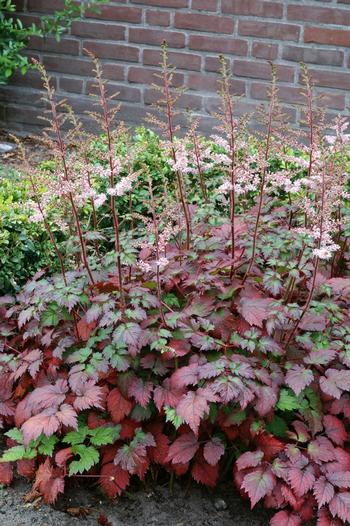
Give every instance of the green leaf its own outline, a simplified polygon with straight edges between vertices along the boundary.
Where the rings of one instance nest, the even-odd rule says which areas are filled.
[[[91,446],[87,446],[80,444],[72,446],[72,454],[79,456],[79,460],[75,460],[70,463],[69,468],[69,475],[71,476],[78,473],[82,473],[88,470],[99,461],[99,452],[95,448]]]
[[[89,431],[91,445],[92,444],[95,446],[101,446],[109,444],[113,444],[119,438],[121,425],[111,427],[99,427]]]
[[[15,428],[12,429],[4,433],[5,435],[20,444],[24,443],[23,442],[23,437],[22,433],[19,429]]]
[[[10,462],[19,460],[24,459],[26,454],[26,450],[24,446],[23,445],[19,445],[11,448],[4,452],[4,453],[0,459],[0,462]]]
[[[41,443],[39,444],[38,449],[39,453],[45,455],[52,456],[55,446],[58,441],[58,439],[55,435],[51,435],[50,437],[43,436],[41,439]]]
[[[87,426],[84,426],[75,431],[70,432],[66,434],[64,438],[63,437],[62,442],[67,443],[73,446],[75,445],[82,444],[86,438],[89,430]]]
[[[271,422],[266,425],[266,430],[270,433],[278,437],[284,438],[286,435],[288,428],[287,424],[286,423],[282,418],[277,415],[275,415],[272,420]]]
[[[282,411],[290,411],[297,410],[300,406],[298,398],[290,389],[281,389],[280,396],[279,400],[276,407]]]
[[[177,430],[183,423],[183,418],[178,415],[177,414],[175,409],[170,407],[171,406],[165,406],[164,408],[167,422],[171,422]]]

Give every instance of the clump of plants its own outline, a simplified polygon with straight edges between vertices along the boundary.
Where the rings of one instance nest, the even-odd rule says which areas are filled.
[[[99,163],[89,153],[92,138],[82,138],[81,127],[70,113],[60,113],[54,91],[42,69],[52,119],[46,139],[54,154],[55,166],[48,178],[26,169],[32,189],[33,219],[45,226],[60,265],[60,274],[38,276],[27,284],[18,296],[1,298],[1,343],[0,414],[8,448],[0,461],[0,482],[10,485],[14,469],[31,480],[46,502],[54,503],[72,479],[97,481],[109,497],[116,498],[135,480],[187,477],[212,488],[229,473],[243,497],[277,511],[270,526],[301,525],[316,517],[318,526],[338,526],[350,520],[350,462],[349,433],[350,403],[349,237],[348,150],[347,122],[338,117],[332,125],[332,135],[326,135],[324,115],[317,105],[309,78],[305,71],[305,126],[300,133],[288,132],[279,104],[274,70],[268,105],[257,109],[258,136],[247,133],[247,118],[237,118],[227,70],[222,59],[220,124],[209,142],[198,134],[196,122],[190,121],[188,134],[180,140],[175,122],[177,93],[172,87],[172,74],[164,48],[161,96],[157,112],[150,119],[162,132],[161,145],[174,190],[170,189],[166,177],[157,190],[146,162],[135,167],[135,148],[116,148],[123,127],[113,125],[119,107],[109,102],[101,68],[95,59],[99,109],[92,114],[102,127],[104,146]],[[52,207],[60,209],[56,224],[74,239],[74,258],[64,258],[48,218]],[[141,178],[145,186],[142,215],[133,209],[133,192]],[[189,199],[194,184],[201,199]],[[126,197],[130,207],[121,213]],[[73,124],[69,132],[63,132],[70,120]]]

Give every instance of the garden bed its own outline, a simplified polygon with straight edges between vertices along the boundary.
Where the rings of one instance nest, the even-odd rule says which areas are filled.
[[[231,526],[235,524],[242,526],[268,526],[268,514],[260,508],[250,511],[248,502],[241,499],[232,488],[220,488],[214,493],[193,486],[187,494],[184,489],[176,485],[171,495],[167,487],[156,487],[151,489],[129,493],[115,502],[108,501],[97,492],[80,488],[75,489],[59,500],[55,508],[46,505],[36,501],[24,503],[23,497],[30,491],[30,486],[22,480],[17,480],[13,487],[0,489],[1,504],[0,511],[0,520],[3,526],[27,526],[35,524],[37,526],[68,526],[81,524],[88,526],[103,525],[104,516],[114,526]]]

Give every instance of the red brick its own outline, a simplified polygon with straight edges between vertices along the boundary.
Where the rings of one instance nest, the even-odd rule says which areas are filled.
[[[149,24],[153,26],[169,26],[170,24],[170,12],[166,11],[154,10],[147,10],[146,15],[146,20],[147,24]]]
[[[275,60],[277,57],[278,49],[278,45],[276,44],[269,44],[261,42],[253,42],[252,51],[252,55],[258,58],[269,60]]]
[[[247,55],[248,47],[247,43],[245,40],[226,37],[213,36],[197,35],[190,35],[189,48],[194,50],[215,52],[219,53],[239,55],[243,56]]]
[[[76,93],[82,93],[83,91],[83,81],[80,79],[65,77],[60,77],[59,82],[59,86],[60,90]]]
[[[225,13],[254,16],[276,18],[281,18],[283,14],[283,4],[274,2],[259,0],[222,0],[222,12]]]
[[[74,61],[70,61],[63,57],[49,56],[43,56],[43,61],[44,65],[49,72],[52,71],[63,73],[74,74],[82,76],[93,76],[93,65],[91,60],[87,60],[75,58]],[[119,64],[108,63],[104,63],[102,67],[103,73],[103,77],[110,80],[124,80],[125,75],[123,66]]]
[[[149,6],[155,6],[173,8],[184,8],[188,7],[188,0],[131,0],[131,3],[136,4],[143,4]]]
[[[90,11],[87,15],[88,17],[102,19],[110,21],[120,21],[132,23],[140,23],[142,19],[142,9],[135,7],[113,6],[99,6],[99,13],[94,12]]]
[[[183,48],[185,45],[185,34],[180,32],[141,28],[130,28],[129,33],[129,42],[136,43],[148,44],[152,45],[159,46],[165,41],[168,43],[169,47],[178,48]]]
[[[125,78],[125,70],[124,66],[118,64],[110,63],[104,63],[102,66],[103,73],[103,77],[106,79],[111,80],[124,80]]]
[[[33,70],[29,70],[24,76],[18,71],[15,72],[10,81],[12,86],[18,86],[32,88],[42,90],[43,88],[43,82],[41,78],[39,71]],[[52,77],[50,82],[53,87],[57,87],[56,77]]]
[[[309,68],[309,73],[312,80],[315,85],[326,87],[335,88],[339,88],[343,90],[350,90],[350,73],[340,72],[332,70],[331,71],[312,69]],[[300,77],[301,80],[301,74]]]
[[[295,20],[317,22],[323,23],[343,25],[343,26],[350,25],[350,11],[344,9],[340,9],[336,7],[327,7],[295,5],[288,5],[287,15],[289,20]]]
[[[107,43],[92,41],[84,41],[84,48],[93,53],[98,57],[102,59],[110,59],[122,61],[133,62],[137,62],[139,59],[139,49],[136,47],[111,43]]]
[[[40,51],[56,52],[57,53],[64,54],[77,55],[79,52],[79,41],[67,37],[63,37],[59,43],[55,38],[51,37],[46,38],[32,37],[29,42],[29,48]]]
[[[210,15],[187,12],[176,12],[175,17],[175,27],[183,29],[188,29],[219,33],[225,33],[229,34],[233,33],[234,25],[233,18],[229,17]]]
[[[71,74],[77,74],[81,75],[90,76],[93,74],[93,66],[91,61],[78,58],[74,58],[74,60],[69,60],[65,57],[60,56],[44,55],[43,59],[43,63],[46,68],[49,72],[52,71]]]
[[[221,69],[221,65],[220,60],[216,57],[206,57],[205,62],[205,70],[209,72],[219,72]],[[228,67],[230,64],[230,60],[228,60]]]
[[[192,0],[192,3],[191,8],[193,9],[207,11],[213,11],[213,12],[217,11],[218,4],[218,0]]]
[[[328,29],[317,27],[305,27],[304,32],[304,43],[316,43],[332,45],[339,46],[350,47],[350,31],[338,29]]]
[[[57,10],[63,9],[65,4],[64,0],[55,0],[55,4],[50,6],[47,0],[28,0],[28,7],[27,5],[28,10],[34,11],[45,12],[51,12]]]
[[[300,27],[296,25],[271,22],[267,22],[248,20],[239,20],[239,34],[246,36],[252,36],[264,38],[270,38],[278,40],[288,40],[297,41],[299,37]]]
[[[284,87],[279,87],[278,96],[279,100],[289,103],[295,104],[305,104],[306,100],[305,96],[302,93],[302,89],[299,85],[299,87],[282,86]],[[251,85],[251,91],[250,93],[252,98],[260,100],[269,100],[269,91],[272,84],[266,83],[257,83],[253,82]]]
[[[264,62],[259,63],[254,61],[234,60],[233,71],[234,75],[253,78],[257,78],[271,80],[271,67],[268,63]],[[294,78],[294,68],[289,66],[276,65],[278,80],[282,81],[293,82]]]
[[[192,110],[201,110],[203,106],[203,97],[196,94],[185,93],[180,95],[176,102],[176,106],[182,108],[188,108]],[[159,102],[160,97],[160,93],[156,90],[151,88],[146,88],[144,92],[144,100],[145,104],[149,105],[153,105]]]
[[[107,88],[107,92],[109,97],[113,96],[113,100],[121,100],[131,102],[140,102],[141,98],[141,92],[139,88],[129,86],[120,84],[108,83]],[[86,95],[99,93],[95,81],[89,81],[86,86]]]
[[[205,108],[207,112],[211,114],[214,113],[221,113],[222,99],[218,96],[216,97],[206,97],[205,102]],[[256,104],[252,103],[238,101],[234,107],[234,112],[235,116],[245,115],[249,113],[253,113],[256,109]]]
[[[186,86],[191,90],[218,92],[220,88],[219,82],[220,78],[216,75],[211,76],[203,74],[189,73],[187,79]],[[233,92],[238,95],[245,95],[245,82],[240,80],[233,79],[231,83]]]
[[[201,68],[201,56],[193,54],[188,53],[174,52],[169,52],[169,63],[177,68],[181,69],[199,71]],[[161,58],[160,52],[157,50],[144,50],[143,55],[143,63],[146,65],[159,65]]]
[[[86,21],[77,21],[72,24],[72,29],[71,31],[73,35],[90,38],[94,38],[112,40],[125,40],[125,27],[119,25]]]
[[[162,80],[159,76],[161,69],[153,70],[149,69],[151,68],[135,67],[130,67],[128,73],[128,81],[132,83],[147,84],[153,84],[162,85]],[[183,86],[184,82],[184,74],[175,72],[172,78],[172,82],[173,86],[178,87]]]
[[[287,45],[282,48],[282,59],[287,60],[298,62],[310,63],[337,66],[343,65],[344,56],[344,52],[340,50],[333,50],[320,48],[316,48],[308,46],[306,47],[302,47],[290,45]]]

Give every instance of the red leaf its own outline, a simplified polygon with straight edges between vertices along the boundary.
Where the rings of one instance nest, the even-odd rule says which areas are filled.
[[[260,433],[256,436],[255,441],[258,447],[264,453],[266,461],[270,461],[274,458],[285,449],[285,443],[284,443],[272,435],[265,433]]]
[[[249,496],[251,503],[251,509],[255,506],[257,502],[270,493],[274,489],[276,481],[275,477],[271,471],[272,470],[264,470],[263,468],[259,468],[253,471],[252,471],[244,476],[243,481],[241,487],[246,490]]]
[[[207,463],[213,466],[217,464],[225,451],[225,447],[220,438],[214,437],[204,445],[203,452],[204,457]]]
[[[287,385],[294,391],[296,395],[299,395],[303,390],[306,387],[313,381],[313,374],[311,370],[307,369],[300,365],[295,365],[287,371],[285,379]]]
[[[335,453],[335,449],[331,441],[325,437],[319,436],[313,441],[309,443],[308,448],[308,453],[313,460],[318,463],[327,462],[334,460],[336,458]]]
[[[81,340],[86,341],[88,340],[92,331],[93,331],[97,324],[96,320],[89,323],[88,324],[85,318],[81,318],[77,324],[77,328],[79,337]]]
[[[41,413],[30,418],[23,424],[21,429],[23,434],[24,445],[27,445],[32,439],[36,439],[42,433],[48,437],[55,433],[60,428],[61,424],[67,427],[77,428],[77,416],[72,407],[66,404],[62,404],[59,409],[55,408],[46,409]]]
[[[321,377],[319,381],[320,387],[323,392],[336,399],[340,399],[343,391],[348,391],[350,384],[350,370],[339,370],[331,368],[325,372],[325,376]]]
[[[340,492],[335,494],[335,495],[329,504],[329,509],[333,517],[337,516],[344,522],[350,521],[350,492]]]
[[[315,480],[314,472],[313,467],[310,465],[304,469],[300,469],[297,467],[291,467],[288,474],[288,478],[291,485],[296,495],[300,497],[304,495],[313,487]]]
[[[182,417],[184,421],[188,424],[195,434],[197,434],[202,419],[209,411],[209,407],[208,402],[216,400],[215,396],[207,389],[201,388],[196,391],[190,391],[182,397],[176,409],[177,414]]]
[[[103,399],[103,389],[95,384],[94,380],[89,380],[87,381],[83,381],[76,385],[75,388],[76,399],[74,400],[73,405],[76,410],[80,411],[94,407],[98,408],[103,409],[102,401]]]
[[[36,489],[43,495],[45,502],[52,504],[56,501],[59,494],[64,492],[64,479],[59,469],[54,469],[48,458],[44,463],[40,465],[36,473],[36,478],[32,489]]]
[[[200,370],[197,363],[192,363],[192,364],[180,368],[175,371],[171,377],[171,385],[176,389],[180,389],[187,386],[192,385],[197,385],[199,378],[199,372]]]
[[[269,314],[269,305],[275,300],[272,298],[255,298],[241,297],[238,307],[238,310],[243,317],[250,325],[254,325],[263,328],[263,321],[267,319]]]
[[[261,462],[265,454],[261,451],[249,452],[249,451],[240,455],[236,462],[236,465],[239,471],[250,467],[255,467],[261,464]]]
[[[340,488],[349,488],[350,486],[350,472],[348,471],[340,471],[336,472],[331,472],[327,474],[327,479],[334,485]]]
[[[192,467],[191,472],[193,477],[196,482],[201,483],[207,486],[211,487],[215,487],[218,478],[219,472],[219,468],[218,464],[214,465],[210,465],[210,464],[206,462],[202,455],[196,456],[196,458]]]
[[[328,504],[334,495],[334,487],[328,482],[324,476],[320,476],[315,482],[313,487],[313,491],[319,508],[326,504]]]
[[[197,439],[194,433],[190,432],[182,435],[176,439],[174,443],[170,445],[167,461],[172,461],[173,464],[185,464],[192,459],[199,448],[199,444]]]
[[[145,382],[140,378],[134,378],[129,387],[128,392],[128,396],[133,396],[138,403],[143,407],[146,407],[150,399],[153,390],[153,386],[152,382]]]
[[[337,518],[331,518],[329,513],[328,512],[325,508],[321,508],[318,512],[318,515],[317,526],[343,526],[343,523]]]
[[[323,417],[323,422],[327,436],[336,444],[342,446],[347,437],[347,433],[345,429],[344,425],[341,420],[336,417],[332,415],[327,415]]]
[[[0,484],[5,485],[9,485],[12,483],[13,477],[13,467],[11,463],[9,462],[4,462],[0,463]]]
[[[113,423],[118,423],[122,421],[125,416],[129,415],[132,408],[132,403],[124,398],[118,389],[114,388],[115,389],[111,390],[107,398],[107,404],[108,410],[112,417]]]
[[[28,479],[32,479],[34,477],[36,470],[36,463],[35,459],[24,459],[17,461],[17,470],[18,474]]]
[[[177,389],[172,387],[169,377],[163,381],[162,386],[157,386],[154,391],[154,402],[159,412],[165,405],[172,407],[176,407],[181,397],[184,393],[183,389]]]
[[[101,486],[107,495],[112,499],[121,494],[124,489],[128,486],[130,477],[128,472],[124,470],[119,466],[112,463],[108,463],[103,466],[101,470],[99,481]]]
[[[301,518],[297,514],[286,512],[288,511],[278,511],[272,518],[270,522],[270,526],[300,526],[302,525]]]
[[[63,468],[65,468],[67,462],[73,455],[71,447],[68,447],[63,449],[56,453],[55,458],[56,465]]]

